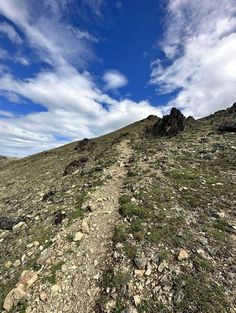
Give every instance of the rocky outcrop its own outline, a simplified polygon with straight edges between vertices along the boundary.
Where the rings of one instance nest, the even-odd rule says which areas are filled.
[[[13,226],[17,224],[17,221],[7,217],[2,216],[4,217],[0,217],[0,229],[5,230],[12,230]]]
[[[176,108],[172,108],[170,114],[165,116],[159,121],[155,124],[153,128],[153,132],[155,136],[164,136],[171,137],[175,136],[180,132],[184,130],[185,126],[185,118],[183,114],[177,109]]]
[[[227,122],[224,124],[219,126],[218,130],[221,132],[236,132],[236,122]]]
[[[91,139],[85,138],[84,139],[78,142],[75,148],[75,150],[79,151],[77,152],[89,151],[93,150],[94,144],[94,143]]]
[[[71,174],[77,170],[79,166],[79,162],[78,160],[74,160],[70,162],[65,168],[63,175],[64,176]]]

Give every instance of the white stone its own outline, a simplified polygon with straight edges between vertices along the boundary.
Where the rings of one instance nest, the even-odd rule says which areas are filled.
[[[48,296],[46,292],[44,291],[43,290],[40,294],[40,300],[44,302],[48,300]]]
[[[18,232],[19,230],[27,227],[27,224],[24,222],[19,222],[18,224],[14,225],[12,229],[14,233],[15,232]]]
[[[73,241],[77,242],[82,240],[83,236],[84,236],[82,232],[77,232],[74,236],[74,237]]]
[[[188,252],[184,249],[180,249],[178,257],[178,260],[183,261],[181,260],[186,260],[190,257],[189,256]]]
[[[136,295],[133,297],[136,308],[141,302],[141,299],[139,295]]]

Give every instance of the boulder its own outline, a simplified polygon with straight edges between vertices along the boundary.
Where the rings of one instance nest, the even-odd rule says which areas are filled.
[[[221,132],[236,132],[236,122],[232,122],[234,121],[230,122],[226,122],[225,124],[219,126],[218,130]]]
[[[48,262],[47,261],[51,256],[53,251],[53,247],[49,247],[44,250],[42,252],[40,256],[37,260],[37,264],[40,265],[44,265]]]
[[[87,138],[84,138],[84,139],[78,142],[75,148],[75,150],[79,151],[77,152],[89,151],[93,150],[94,146],[94,142],[91,140]]]
[[[72,161],[65,167],[63,175],[64,176],[68,175],[74,172],[78,169],[79,165],[79,161],[78,160],[74,160]]]
[[[6,217],[2,216],[4,217],[0,217],[0,229],[7,230],[12,230],[13,226],[18,223],[17,222],[17,221],[11,218]]]
[[[44,195],[42,199],[43,203],[44,202],[52,201],[55,195],[55,191],[49,191],[45,194]]]
[[[59,210],[55,212],[54,211],[54,215],[53,224],[56,225],[61,225],[62,223],[62,221],[66,216],[67,215],[60,210]]]
[[[20,301],[21,300],[25,298],[26,294],[25,289],[23,284],[19,283],[16,288],[13,289],[9,292],[4,301],[3,307],[7,312],[11,311],[14,306],[18,306],[17,305]]]
[[[176,108],[172,108],[170,114],[165,116],[153,126],[153,134],[156,136],[164,136],[171,137],[175,136],[180,132],[184,130],[185,126],[185,118],[183,114],[177,109]]]

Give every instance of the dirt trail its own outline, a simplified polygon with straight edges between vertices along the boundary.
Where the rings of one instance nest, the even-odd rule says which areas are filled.
[[[127,140],[126,140],[121,142],[117,146],[119,157],[119,161],[115,164],[104,170],[104,175],[112,177],[102,185],[98,187],[90,196],[86,203],[92,206],[92,212],[87,215],[84,219],[89,226],[89,230],[87,234],[84,233],[83,237],[76,249],[71,252],[70,249],[71,244],[66,239],[69,232],[74,233],[79,232],[81,225],[81,221],[77,221],[67,230],[65,230],[58,235],[55,242],[52,260],[53,264],[62,259],[63,263],[61,269],[57,273],[57,278],[55,286],[43,285],[38,281],[37,286],[32,291],[28,301],[26,312],[59,313],[65,312],[72,313],[93,313],[93,308],[99,294],[99,284],[100,278],[104,269],[104,262],[109,255],[111,249],[113,230],[119,219],[118,208],[118,201],[124,179],[127,173],[125,165],[133,153]]]

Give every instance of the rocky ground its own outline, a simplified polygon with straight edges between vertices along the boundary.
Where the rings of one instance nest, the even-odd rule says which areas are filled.
[[[91,140],[85,140],[30,157],[4,164],[0,169],[0,302],[3,312],[106,312],[121,313],[162,312],[211,313],[236,312],[236,294],[235,285],[236,271],[235,250],[236,234],[235,193],[236,171],[236,140],[234,128],[236,117],[236,104],[228,110],[218,112],[202,120],[186,119],[177,111],[173,110],[170,115],[161,120],[153,116],[106,136]]]

